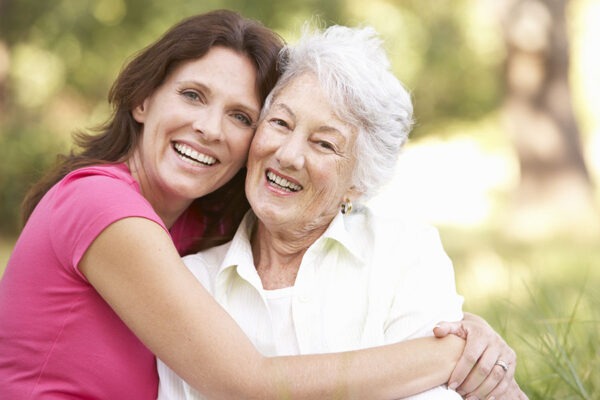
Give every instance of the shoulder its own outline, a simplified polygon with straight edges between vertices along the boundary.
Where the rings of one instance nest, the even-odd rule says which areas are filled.
[[[105,165],[100,165],[84,167],[73,171],[68,174],[58,183],[58,190],[65,190],[81,188],[94,192],[98,192],[104,190],[108,187],[115,189],[120,188],[139,194],[138,184],[133,178],[125,164],[107,164]]]
[[[78,178],[90,176],[103,176],[126,180],[134,180],[126,164],[124,163],[108,163],[106,164],[96,164],[76,169],[67,174],[64,178]]]
[[[163,222],[148,201],[141,193],[137,184],[124,164],[108,164],[86,167],[73,171],[63,178],[50,192],[45,207],[51,216],[50,222],[55,227],[72,233],[79,232],[80,235],[95,237],[108,226],[118,220],[130,217],[141,217],[151,220],[166,229]]]
[[[130,211],[135,213],[140,212],[146,217],[148,213],[154,214],[150,204],[141,193],[138,184],[133,178],[124,164],[108,164],[81,168],[73,171],[63,178],[52,191],[53,199],[55,206],[63,208],[68,207],[91,211],[106,211],[111,209],[120,210],[126,213]]]
[[[389,315],[389,321],[403,321],[388,332],[393,337],[417,337],[430,332],[432,325],[441,320],[453,320],[460,316],[462,298],[456,292],[452,262],[444,250],[438,230],[430,224],[407,217],[388,217],[374,214],[366,209],[362,215],[364,232],[369,232],[373,244],[365,263],[369,272],[370,295],[374,298],[394,303]],[[419,334],[406,334],[406,327],[425,327]]]
[[[55,250],[65,265],[78,265],[79,261],[90,245],[107,227],[117,221],[130,217],[141,217],[152,221],[166,230],[163,222],[140,192],[137,184],[124,164],[112,164],[86,167],[73,171],[66,176],[46,194],[32,215],[32,224],[45,225],[50,234],[50,240]]]
[[[404,217],[388,217],[376,214],[366,207],[361,207],[356,214],[345,219],[345,223],[352,236],[352,241],[365,247],[364,258],[373,273],[391,274],[401,279],[405,278],[408,274],[426,274],[441,270],[450,272],[452,268],[451,263],[443,247],[438,230],[434,227],[422,221]]]
[[[359,206],[357,210],[345,217],[345,225],[348,231],[354,236],[363,239],[370,239],[380,247],[393,244],[393,249],[398,250],[401,248],[412,247],[418,243],[427,242],[432,240],[439,239],[438,230],[434,227],[421,221],[405,217],[395,216],[386,216],[374,213],[368,206]]]

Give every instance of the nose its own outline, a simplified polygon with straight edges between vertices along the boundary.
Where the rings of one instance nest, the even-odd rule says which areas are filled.
[[[291,168],[297,170],[303,169],[305,162],[305,143],[301,136],[290,133],[283,138],[275,154],[278,162],[283,168]]]
[[[209,106],[198,111],[194,117],[194,120],[192,124],[193,129],[197,132],[207,141],[220,141],[222,138],[222,132],[223,128],[222,123],[223,120],[221,112],[214,107]]]

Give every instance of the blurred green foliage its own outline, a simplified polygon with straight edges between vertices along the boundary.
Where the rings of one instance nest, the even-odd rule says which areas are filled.
[[[481,11],[486,2],[475,0],[440,1],[436,0],[305,0],[301,1],[187,0],[0,0],[0,277],[13,241],[19,229],[19,204],[26,190],[54,160],[57,153],[70,150],[70,133],[101,123],[109,114],[106,97],[110,85],[125,61],[137,51],[152,42],[171,25],[186,16],[219,8],[229,8],[261,21],[292,43],[303,22],[318,16],[323,24],[371,24],[382,34],[396,73],[413,94],[417,123],[413,137],[447,134],[465,121],[485,120],[497,110],[503,95],[501,71],[505,54],[501,37],[491,18]],[[589,399],[600,389],[598,374],[592,373],[599,368],[600,298],[594,290],[600,282],[594,267],[600,265],[597,243],[555,239],[533,243],[523,243],[501,234],[499,227],[489,227],[473,231],[444,229],[442,235],[446,247],[456,266],[458,289],[466,297],[465,309],[482,314],[501,332],[519,356],[518,378],[531,399]],[[469,130],[485,134],[480,126]]]
[[[194,1],[190,0],[155,1],[139,0],[1,0],[0,5],[0,165],[0,219],[0,234],[16,235],[19,228],[19,204],[27,188],[53,162],[56,152],[69,150],[71,132],[100,124],[109,114],[106,98],[109,87],[125,61],[133,54],[156,39],[170,26],[184,17],[218,8],[229,8],[256,19],[278,32],[288,41],[293,41],[303,22],[317,17],[322,24],[371,24],[383,35],[396,73],[415,97],[417,126],[413,135],[419,136],[445,125],[448,120],[477,119],[494,109],[500,101],[498,68],[501,58],[490,56],[490,50],[498,47],[472,35],[472,0],[445,2],[412,0],[399,2],[373,1],[366,5],[360,0],[253,1],[231,0]]]
[[[457,269],[457,288],[465,297],[465,310],[483,315],[516,351],[518,357],[517,380],[531,400],[560,399],[596,399],[600,388],[600,375],[596,372],[600,366],[600,297],[597,288],[600,284],[600,254],[597,250],[598,237],[586,240],[574,241],[568,237],[549,239],[533,243],[524,243],[493,229],[470,231],[446,228],[441,231],[445,246]]]

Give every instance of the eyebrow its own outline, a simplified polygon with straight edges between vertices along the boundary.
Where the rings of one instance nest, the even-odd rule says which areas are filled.
[[[175,83],[178,85],[193,85],[198,87],[204,91],[209,96],[213,95],[213,91],[207,86],[201,82],[194,80],[182,80]],[[254,119],[258,118],[260,111],[260,107],[256,108],[240,103],[233,103],[234,108],[238,108],[243,111],[252,115]]]
[[[291,116],[296,119],[297,117],[295,113],[284,103],[277,103],[273,105],[273,108],[278,109],[276,108],[281,108]]]
[[[347,138],[338,128],[328,125],[322,125],[317,128],[317,131],[324,133],[329,133],[334,134],[339,137],[345,143],[347,142]],[[284,103],[275,103],[271,108],[278,109],[282,109],[286,112],[291,116],[296,119],[296,115],[291,109],[291,108]]]
[[[328,125],[323,125],[321,126],[320,126],[316,129],[320,132],[328,132],[335,133],[339,134],[343,136],[340,130],[335,127]]]

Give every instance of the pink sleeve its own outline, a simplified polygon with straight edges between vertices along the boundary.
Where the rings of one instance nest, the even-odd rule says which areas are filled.
[[[85,280],[77,267],[85,252],[98,235],[111,224],[121,219],[129,217],[140,217],[152,220],[166,229],[162,221],[149,203],[139,192],[134,184],[112,175],[93,174],[83,175],[73,174],[62,181],[54,194],[56,196],[51,213],[50,224],[49,228],[52,236],[52,245],[63,266],[70,267]]]

